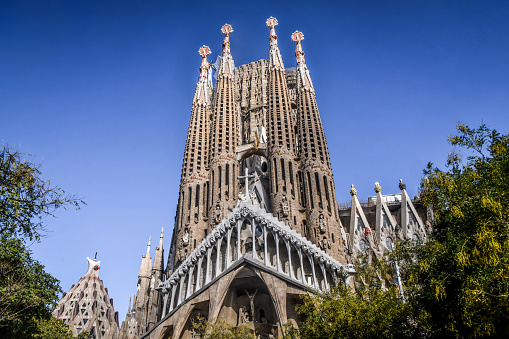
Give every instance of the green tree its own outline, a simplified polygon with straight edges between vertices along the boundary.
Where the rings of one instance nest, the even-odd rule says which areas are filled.
[[[32,163],[25,158],[29,157],[4,145],[0,152],[0,338],[29,338],[39,335],[42,330],[46,332],[53,328],[50,311],[52,306],[58,301],[58,295],[61,291],[58,280],[45,271],[43,266],[36,260],[32,258],[32,253],[25,245],[26,240],[34,240],[39,241],[45,226],[45,217],[54,216],[55,210],[61,207],[73,206],[79,208],[83,202],[72,195],[66,195],[62,189],[42,179],[40,166]]]
[[[50,339],[74,339],[72,332],[61,320],[51,317],[48,319],[40,319],[36,320],[37,329],[37,333],[33,334],[33,338]],[[90,337],[90,333],[88,331],[84,331],[78,334],[77,339],[87,339]]]
[[[448,137],[451,145],[464,148],[470,154],[464,164],[462,154],[454,151],[449,154],[446,172],[429,164],[424,172],[425,176],[422,186],[423,204],[433,204],[434,210],[433,235],[428,243],[406,251],[403,270],[410,301],[416,311],[414,316],[422,332],[430,336],[465,337],[509,337],[509,135],[503,135],[482,125],[477,130],[458,124],[458,134]]]
[[[409,309],[400,299],[397,284],[389,284],[388,281],[394,281],[393,269],[385,260],[369,265],[362,260],[356,265],[357,277],[356,275],[357,287],[355,291],[342,283],[336,285],[328,292],[321,294],[312,294],[303,297],[303,304],[297,306],[298,312],[303,316],[303,320],[299,325],[299,330],[286,327],[286,335],[291,338],[394,338],[411,337],[416,328],[408,322]],[[387,284],[387,288],[383,288],[382,283]]]
[[[73,206],[78,209],[84,202],[73,195],[67,195],[64,190],[57,186],[52,185],[51,181],[42,179],[41,167],[27,160],[31,156],[19,152],[4,145],[0,152],[0,234],[19,237],[19,238],[39,241],[45,226],[45,217],[54,216],[54,211],[61,207]]]
[[[193,332],[199,335],[203,339],[256,339],[256,337],[252,330],[251,330],[246,326],[234,326],[221,320],[217,320],[214,322],[207,321],[202,318],[198,317],[192,321],[192,328]]]
[[[37,319],[47,319],[51,317],[50,311],[53,304],[58,301],[58,295],[61,291],[58,280],[43,270],[44,266],[32,258],[30,250],[19,239],[2,235],[0,250],[0,337],[28,337],[32,333],[37,332]]]

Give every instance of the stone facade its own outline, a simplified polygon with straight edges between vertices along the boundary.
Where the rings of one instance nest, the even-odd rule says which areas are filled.
[[[130,300],[126,318],[122,323],[118,338],[127,339],[138,338],[150,328],[154,326],[161,317],[162,313],[162,301],[161,290],[156,288],[158,283],[164,279],[164,264],[163,233],[164,229],[161,229],[159,243],[155,251],[154,264],[150,255],[151,249],[151,242],[150,237],[147,247],[146,254],[143,255],[138,276],[137,292],[131,307],[131,300]]]
[[[193,102],[183,162],[177,210],[167,264],[163,275],[162,260],[150,270],[150,246],[144,257],[139,277],[138,293],[122,327],[123,337],[130,338],[135,334],[145,338],[195,338],[190,322],[197,316],[210,320],[220,319],[234,325],[245,324],[261,338],[275,338],[283,335],[283,325],[290,322],[298,326],[299,319],[294,306],[301,301],[300,296],[311,291],[326,291],[334,284],[340,282],[352,285],[353,262],[360,253],[367,253],[375,260],[391,249],[396,237],[408,237],[418,241],[427,241],[426,208],[408,197],[404,183],[400,183],[400,195],[382,196],[380,184],[375,186],[376,196],[367,204],[360,202],[352,185],[352,202],[338,208],[333,174],[325,135],[302,45],[304,35],[300,32],[293,33],[290,39],[296,43],[296,68],[285,69],[278,45],[277,20],[271,17],[266,22],[269,32],[269,58],[235,67],[230,43],[231,25],[222,26],[224,37],[220,61],[216,68],[217,82],[212,86],[212,68],[206,60],[211,48],[204,46],[198,50],[202,60]]]
[[[62,320],[69,328],[75,336],[84,331],[89,331],[93,339],[106,339],[117,338],[119,333],[118,320],[118,313],[114,311],[113,304],[113,299],[109,299],[107,287],[105,288],[102,281],[98,276],[100,268],[100,262],[95,259],[87,258],[88,264],[88,269],[84,277],[83,277],[64,294],[52,314],[56,318]]]

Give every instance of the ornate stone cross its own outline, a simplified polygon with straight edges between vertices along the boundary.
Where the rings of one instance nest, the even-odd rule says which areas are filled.
[[[247,166],[246,168],[245,166],[245,175],[243,176],[239,176],[238,179],[240,180],[245,179],[245,193],[246,197],[249,197],[249,188],[248,190],[249,183],[249,179],[251,178],[255,178],[255,175],[249,175]]]

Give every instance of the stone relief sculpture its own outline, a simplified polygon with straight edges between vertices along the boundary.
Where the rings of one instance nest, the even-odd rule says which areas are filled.
[[[182,242],[183,246],[187,246],[189,243],[189,231],[187,227],[186,227],[184,231],[184,233],[182,237]]]
[[[221,222],[221,218],[222,214],[220,205],[218,203],[216,206],[214,217],[215,222],[217,223]]]
[[[327,223],[325,219],[323,214],[320,214],[319,217],[319,230],[321,233],[325,233],[327,229]]]
[[[288,217],[290,209],[288,201],[286,195],[283,195],[280,205],[282,218],[283,217]]]

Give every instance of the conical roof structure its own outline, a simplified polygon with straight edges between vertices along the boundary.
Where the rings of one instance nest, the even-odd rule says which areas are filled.
[[[109,339],[117,337],[119,329],[118,324],[118,313],[114,312],[113,299],[109,299],[107,287],[105,288],[103,282],[98,276],[100,268],[100,261],[93,259],[87,258],[88,264],[88,268],[86,274],[64,294],[53,312],[53,316],[63,321],[71,330],[75,336],[83,331],[89,331],[92,338],[100,339],[105,338]]]

